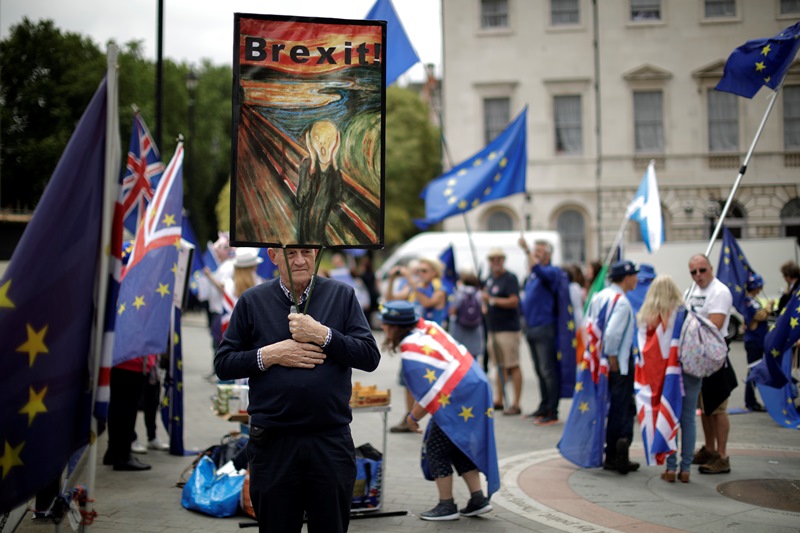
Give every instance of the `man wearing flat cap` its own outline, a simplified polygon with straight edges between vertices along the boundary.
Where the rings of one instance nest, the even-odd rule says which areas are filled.
[[[623,475],[639,469],[639,463],[629,461],[629,448],[633,435],[634,418],[636,414],[634,394],[634,366],[632,354],[632,344],[635,331],[635,317],[631,304],[624,294],[636,288],[638,269],[634,263],[628,260],[615,262],[610,268],[608,276],[612,284],[598,293],[593,297],[586,314],[595,321],[604,313],[607,318],[603,332],[603,355],[608,358],[609,370],[608,383],[610,404],[607,418],[605,456],[603,468],[607,470],[616,470]]]

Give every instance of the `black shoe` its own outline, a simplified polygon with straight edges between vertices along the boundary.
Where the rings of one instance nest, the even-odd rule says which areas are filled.
[[[540,407],[540,408],[524,417],[526,419],[535,419],[543,416],[548,413],[547,412],[546,410]]]
[[[630,465],[629,456],[629,445],[628,440],[624,438],[617,439],[616,448],[617,453],[616,462],[617,470],[620,474],[625,475],[629,472]]]
[[[445,521],[456,520],[460,517],[459,512],[455,503],[451,501],[446,503],[440,501],[437,506],[430,510],[419,514],[421,519],[431,521]]]
[[[638,471],[639,467],[640,469],[640,464],[637,462],[629,461],[628,466],[628,472],[633,472]]]
[[[113,470],[118,471],[142,471],[151,469],[151,465],[140,462],[139,460],[131,456],[126,462],[116,463],[113,466]]]
[[[612,460],[613,461],[606,460],[603,464],[603,470],[614,471],[618,470],[617,469],[616,461]]]
[[[755,404],[747,407],[747,409],[753,412],[766,412],[766,408],[762,405],[757,403]]]
[[[466,507],[458,511],[461,516],[470,517],[481,515],[491,511],[493,508],[488,498],[484,497],[476,503],[470,499]]]
[[[102,462],[103,465],[111,465],[113,464],[113,460],[111,457],[110,453],[108,451],[104,454]]]

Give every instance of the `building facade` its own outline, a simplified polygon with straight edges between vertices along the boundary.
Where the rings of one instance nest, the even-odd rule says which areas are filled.
[[[602,258],[618,231],[648,163],[654,159],[667,241],[708,240],[774,92],[764,87],[752,100],[715,90],[728,55],[747,40],[770,37],[800,20],[800,0],[678,0],[442,0],[443,70],[442,95],[445,137],[454,160],[460,162],[483,147],[528,105],[527,148],[527,192],[479,206],[468,213],[470,228],[484,230],[548,229],[560,231],[565,245],[564,261],[579,262]],[[795,59],[766,123],[725,222],[738,238],[800,236],[800,61]],[[452,217],[443,223],[446,230],[464,229],[462,217]],[[628,223],[625,241],[641,240],[635,222]]]

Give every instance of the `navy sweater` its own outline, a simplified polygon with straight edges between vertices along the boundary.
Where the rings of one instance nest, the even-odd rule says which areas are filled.
[[[257,349],[290,338],[287,316],[291,303],[281,288],[277,278],[245,291],[236,303],[231,319],[214,359],[216,375],[223,380],[249,378],[250,394],[249,412],[252,424],[276,432],[309,435],[347,434],[352,417],[349,403],[351,392],[351,367],[370,372],[376,369],[380,360],[380,353],[367,321],[351,287],[335,280],[317,277],[307,312],[316,320],[331,329],[332,338],[325,350],[325,362],[312,369],[291,368],[273,365],[263,372],[258,369]]]

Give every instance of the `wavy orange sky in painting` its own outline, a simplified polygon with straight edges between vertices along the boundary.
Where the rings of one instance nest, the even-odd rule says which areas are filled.
[[[262,20],[242,17],[239,23],[239,52],[240,66],[256,66],[288,73],[303,74],[317,74],[335,71],[359,65],[359,54],[357,49],[363,42],[367,47],[365,58],[369,65],[375,64],[375,44],[382,44],[381,26],[373,25],[331,24],[316,22]],[[248,36],[266,40],[265,50],[268,57],[262,61],[245,60],[245,40]],[[297,63],[290,58],[290,50],[296,46],[305,46],[309,53],[306,63]],[[322,56],[317,47],[326,49],[335,48],[331,56],[336,63],[331,65],[327,59],[317,63]],[[278,55],[278,61],[273,61],[273,45],[285,45]],[[346,42],[350,43],[350,64],[346,63]],[[379,59],[383,60],[383,46],[381,46]]]

